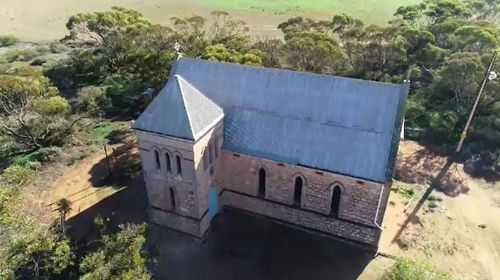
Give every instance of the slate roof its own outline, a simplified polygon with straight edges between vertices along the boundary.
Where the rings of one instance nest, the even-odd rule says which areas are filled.
[[[146,109],[134,124],[133,128],[190,140],[197,140],[206,130],[211,127],[219,120],[223,117],[223,109],[203,94],[180,76],[174,75],[164,88]]]
[[[263,68],[185,58],[181,58],[175,64],[172,70],[171,77],[181,76],[198,90],[224,109],[224,149],[296,165],[300,165],[378,182],[387,182],[391,177],[399,141],[399,137],[409,84],[391,84],[340,77],[282,70]],[[162,116],[170,106],[162,101],[158,103],[159,95],[146,111],[148,121],[141,121],[142,115],[135,125],[139,129],[161,133],[157,128],[157,123],[176,118],[172,116],[168,118]],[[175,130],[183,124],[177,120],[167,125]],[[171,87],[171,78],[165,88]]]

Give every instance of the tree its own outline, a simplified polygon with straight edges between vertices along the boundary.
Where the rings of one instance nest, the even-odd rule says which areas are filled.
[[[455,101],[457,105],[462,105],[468,108],[474,98],[484,73],[484,66],[478,53],[464,52],[462,53],[455,53],[450,55],[442,67],[439,73],[442,82],[452,90],[454,94],[453,100]]]
[[[253,53],[248,53],[242,54],[234,50],[228,49],[222,44],[218,44],[207,47],[204,54],[202,58],[209,60],[216,61],[230,62],[244,64],[249,65],[258,66],[262,65],[262,59],[257,55]]]
[[[82,273],[81,279],[86,280],[97,279],[101,280],[112,279],[150,279],[151,277],[145,268],[146,256],[142,248],[145,242],[146,224],[137,225],[126,224],[119,226],[119,231],[114,234],[104,234],[101,241],[101,246],[97,251],[90,253],[85,256],[80,264],[80,269]]]
[[[263,66],[277,68],[282,68],[282,60],[284,53],[283,49],[284,45],[283,41],[279,39],[272,39],[266,38],[268,39],[263,39],[256,42],[251,48],[259,51],[262,61]]]
[[[318,73],[336,73],[346,68],[347,56],[340,47],[338,42],[332,37],[324,33],[316,31],[301,31],[299,32],[292,32],[287,34],[286,43],[284,49],[287,63],[294,69],[304,71]]]
[[[29,150],[51,145],[61,144],[64,140],[71,132],[72,128],[78,119],[71,122],[67,116],[70,110],[67,100],[61,97],[57,89],[50,84],[49,80],[39,72],[30,68],[24,68],[8,74],[0,74],[0,131],[12,137],[22,144],[25,149]]]
[[[49,230],[40,229],[30,230],[25,228],[18,229],[17,238],[9,247],[6,254],[6,268],[0,272],[0,276],[4,279],[53,279],[61,276],[66,269],[73,265],[74,259],[74,255],[69,240],[65,237],[59,236]]]
[[[56,207],[57,207],[56,211],[58,212],[60,221],[60,225],[62,226],[62,231],[64,235],[66,232],[66,220],[67,216],[72,210],[72,202],[65,198],[59,198],[55,203]]]
[[[106,41],[109,36],[115,33],[119,33],[152,25],[150,21],[144,17],[140,12],[134,10],[113,6],[110,11],[102,12],[80,13],[70,17],[66,25],[67,29],[70,31],[70,35],[64,39],[69,40],[79,40],[95,44],[100,44]]]

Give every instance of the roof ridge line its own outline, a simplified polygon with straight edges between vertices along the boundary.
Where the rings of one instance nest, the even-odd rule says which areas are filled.
[[[296,70],[276,68],[270,67],[261,67],[252,65],[235,63],[223,61],[214,61],[205,59],[195,58],[183,57],[178,59],[178,61],[182,60],[193,61],[200,61],[212,64],[218,64],[233,65],[236,67],[258,70],[266,70],[278,72],[296,73],[297,74],[310,76],[323,77],[335,78],[347,80],[351,80],[359,82],[373,83],[374,84],[396,86],[403,86],[405,83],[394,83],[381,81],[369,80],[358,78],[349,77],[337,75],[325,74]]]
[[[183,81],[193,88],[202,96],[212,103],[217,107],[223,111],[223,110],[222,106],[221,106],[213,100],[206,95],[196,87],[187,80],[180,75],[178,74],[173,75],[176,76],[180,78]]]
[[[186,104],[185,96],[184,95],[184,91],[181,84],[180,79],[182,79],[183,80],[181,76],[176,74],[172,77],[175,79],[176,79],[177,86],[179,87],[179,92],[181,96],[184,108],[187,115],[187,121],[188,119],[189,127],[190,131],[193,138],[194,139],[195,134],[193,130],[193,123],[192,125],[190,114]]]

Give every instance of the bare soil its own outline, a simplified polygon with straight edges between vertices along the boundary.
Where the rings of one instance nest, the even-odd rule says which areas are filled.
[[[405,141],[401,143],[397,166],[397,176],[404,182],[422,184],[422,189],[409,204],[409,199],[394,191],[391,194],[383,225],[384,229],[380,245],[379,251],[394,256],[426,259],[441,269],[448,271],[458,279],[500,279],[500,182],[492,183],[472,178],[464,172],[462,164],[453,164],[445,178],[443,186],[434,190],[418,210],[415,209],[422,194],[428,187],[433,177],[437,176],[447,159],[431,152],[423,146],[411,141]],[[360,279],[371,279],[392,263],[379,257],[369,265]],[[430,206],[436,206],[438,210],[433,212]]]

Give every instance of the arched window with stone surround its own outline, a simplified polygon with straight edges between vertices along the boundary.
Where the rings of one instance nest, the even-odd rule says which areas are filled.
[[[261,197],[265,197],[266,183],[266,173],[265,169],[261,167],[259,170],[258,175],[258,196]]]
[[[176,163],[177,171],[177,175],[182,176],[182,172],[181,159],[179,155],[176,155]]]
[[[167,173],[171,173],[171,160],[170,155],[167,151],[165,154],[166,166]]]
[[[155,160],[156,168],[157,170],[161,170],[161,165],[159,152],[156,149],[154,152]]]
[[[331,207],[330,212],[331,216],[338,218],[339,214],[339,210],[341,195],[341,188],[339,185],[335,185],[332,192],[331,205]]]
[[[170,187],[169,192],[170,196],[171,210],[174,211],[176,210],[176,206],[175,193],[172,187],[171,189]]]
[[[303,189],[303,180],[301,176],[297,176],[295,179],[294,184],[294,198],[293,205],[296,206],[301,206],[302,193]]]

